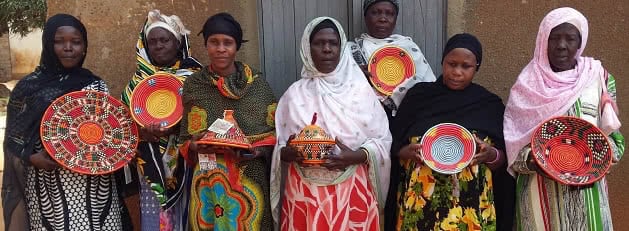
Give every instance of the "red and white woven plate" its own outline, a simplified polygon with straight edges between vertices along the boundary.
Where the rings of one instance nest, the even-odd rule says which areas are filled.
[[[612,150],[605,135],[602,131],[592,124],[582,119],[574,117],[563,116],[549,119],[538,126],[531,139],[531,145],[533,156],[537,163],[550,177],[559,182],[568,185],[585,185],[593,183],[604,177],[611,165],[612,157]]]
[[[93,91],[76,91],[64,95],[58,98],[48,107],[43,116],[40,129],[40,134],[43,146],[52,158],[61,165],[71,170],[79,173],[95,175],[111,173],[127,164],[134,156],[138,141],[138,131],[137,127],[130,117],[127,107],[116,99],[104,93]]]

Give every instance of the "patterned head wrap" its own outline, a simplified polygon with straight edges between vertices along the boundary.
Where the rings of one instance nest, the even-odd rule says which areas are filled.
[[[175,15],[167,16],[161,14],[159,10],[155,9],[148,12],[147,23],[145,24],[144,31],[147,36],[151,30],[155,28],[161,28],[165,29],[174,35],[177,39],[177,40],[181,42],[182,37],[190,33],[190,31],[185,28],[182,22],[179,17]]]
[[[365,15],[367,11],[370,6],[376,3],[386,1],[391,3],[395,6],[396,10],[396,15],[399,11],[399,1],[397,0],[365,0],[363,3],[363,11]]]

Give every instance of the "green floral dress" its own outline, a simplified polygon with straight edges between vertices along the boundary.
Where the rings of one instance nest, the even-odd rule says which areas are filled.
[[[424,164],[408,160],[400,162],[403,168],[397,196],[397,230],[496,230],[496,213],[494,205],[493,185],[491,170],[484,164],[469,166],[459,173],[450,175],[442,174],[434,171]],[[485,138],[485,142],[490,142],[489,138]]]

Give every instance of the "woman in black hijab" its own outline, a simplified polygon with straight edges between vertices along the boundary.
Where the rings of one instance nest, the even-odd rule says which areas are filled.
[[[57,14],[48,19],[43,31],[42,42],[43,49],[40,64],[32,73],[24,77],[16,86],[11,94],[7,109],[7,125],[4,142],[5,168],[3,179],[2,197],[6,230],[123,230],[123,223],[121,219],[124,208],[121,203],[113,174],[94,176],[80,174],[59,167],[42,146],[39,133],[41,120],[44,112],[55,99],[67,93],[80,90],[94,90],[107,92],[107,87],[103,80],[82,67],[87,52],[87,33],[83,24],[73,16],[65,14]]]
[[[482,48],[480,42],[471,34],[457,34],[448,41],[444,50],[442,59],[443,73],[435,82],[421,82],[411,88],[402,102],[392,124],[393,145],[390,153],[400,161],[395,163],[400,171],[393,175],[390,193],[397,194],[396,200],[386,202],[395,204],[396,212],[392,222],[390,216],[387,230],[399,229],[404,230],[414,229],[425,230],[439,229],[448,230],[464,226],[471,230],[483,229],[510,230],[513,218],[513,180],[506,171],[502,126],[504,105],[499,97],[472,81],[482,62]],[[435,125],[446,122],[459,124],[474,133],[478,149],[470,165],[457,174],[447,175],[434,171],[424,164],[420,154],[421,145],[417,143],[428,129]],[[392,183],[399,182],[399,186]]]

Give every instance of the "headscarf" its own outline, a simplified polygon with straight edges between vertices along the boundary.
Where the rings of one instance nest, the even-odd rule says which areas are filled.
[[[596,81],[601,81],[605,72],[601,62],[590,57],[581,56],[587,43],[588,35],[588,23],[586,18],[575,9],[566,7],[556,9],[547,14],[540,25],[536,41],[536,47],[533,58],[527,66],[523,69],[511,90],[505,113],[504,126],[504,131],[509,167],[513,164],[519,152],[526,144],[530,143],[531,135],[540,123],[549,118],[565,114],[581,95],[585,88]],[[547,54],[548,40],[551,30],[562,23],[569,23],[575,26],[581,34],[581,46],[577,51],[575,59],[577,63],[574,69],[561,72],[554,72],[551,68]],[[620,128],[620,123],[611,126],[616,128]],[[514,175],[513,171],[509,168],[510,173]]]
[[[476,72],[479,69],[482,62],[482,46],[479,40],[474,36],[470,34],[466,33],[460,33],[462,34],[457,34],[451,37],[447,42],[444,49],[441,62],[443,63],[443,61],[447,55],[451,51],[457,48],[464,48],[470,51],[475,55],[477,63],[476,66]]]
[[[87,31],[81,22],[73,16],[65,14],[58,14],[49,18],[44,28],[42,39],[42,51],[40,64],[35,71],[22,79],[16,86],[12,92],[7,113],[7,127],[5,135],[5,147],[10,153],[22,157],[29,162],[28,158],[32,153],[35,144],[39,139],[39,125],[44,112],[55,99],[64,94],[82,89],[100,78],[96,76],[86,69],[82,68],[85,55],[79,64],[71,69],[65,69],[54,51],[54,38],[58,28],[64,26],[70,26],[78,29],[84,40],[87,50]]]
[[[125,89],[122,95],[122,101],[129,106],[132,92],[136,85],[143,80],[159,71],[164,71],[175,75],[181,78],[181,80],[202,68],[202,65],[194,58],[191,55],[188,37],[189,31],[187,31],[178,17],[174,15],[167,17],[160,14],[159,10],[153,10],[148,13],[147,19],[139,34],[138,40],[136,44],[136,72]],[[147,42],[148,30],[157,27],[164,28],[171,33],[180,40],[179,60],[172,66],[164,67],[155,66],[152,62],[148,52]]]
[[[205,23],[202,30],[199,34],[203,33],[204,40],[204,44],[206,43],[209,36],[216,34],[224,34],[232,37],[236,41],[237,49],[238,51],[243,43],[247,42],[247,40],[243,40],[243,32],[239,22],[234,19],[233,16],[228,13],[223,12],[214,15],[208,18]]]
[[[175,36],[180,42],[182,38],[191,32],[185,28],[182,22],[179,17],[175,15],[168,16],[160,14],[160,10],[153,10],[149,11],[147,21],[144,28],[146,35],[148,35],[152,29],[157,28],[161,28],[165,29]]]
[[[7,194],[2,196],[5,219],[8,225],[12,213],[17,204],[23,196],[24,184],[23,166],[18,163],[30,163],[30,157],[36,149],[36,144],[40,142],[40,125],[43,114],[50,104],[59,97],[67,93],[80,90],[100,79],[82,66],[85,55],[83,53],[83,59],[76,67],[69,69],[64,68],[54,50],[54,38],[58,28],[64,26],[72,26],[81,33],[84,43],[87,49],[87,32],[83,24],[75,17],[65,14],[58,14],[49,18],[44,27],[42,38],[42,50],[40,64],[34,71],[19,81],[11,93],[10,99],[7,108],[7,119],[4,142],[5,168],[2,188]],[[24,162],[12,161],[16,158],[21,158]]]
[[[399,1],[397,0],[365,0],[363,3],[363,11],[366,16],[367,9],[372,5],[379,2],[385,1],[389,2],[393,4],[396,10],[396,16],[399,12]]]
[[[369,177],[371,185],[382,209],[384,199],[389,183],[389,177],[387,173],[390,171],[389,150],[392,141],[388,126],[387,117],[375,94],[360,69],[351,56],[350,49],[346,47],[347,39],[340,23],[333,18],[325,17],[320,17],[311,21],[306,27],[302,37],[300,54],[304,64],[301,74],[302,79],[292,84],[279,101],[275,117],[278,142],[274,151],[271,176],[271,204],[275,221],[279,221],[280,194],[283,190],[281,186],[282,177],[281,172],[280,149],[285,146],[289,136],[300,132],[305,126],[310,124],[313,115],[316,111],[318,118],[316,124],[354,150],[360,147],[366,148],[370,154]],[[315,27],[324,20],[330,20],[335,24],[339,31],[341,43],[340,61],[335,70],[329,73],[321,73],[316,69],[310,53],[310,35]],[[313,184],[322,185],[331,185],[340,183],[356,172],[357,164],[338,175],[334,180],[326,182],[322,181],[314,181],[306,176]],[[335,154],[340,151],[336,147]]]
[[[136,46],[136,71],[123,92],[121,98],[126,105],[130,106],[132,93],[135,87],[143,80],[151,76],[157,72],[166,72],[174,75],[181,80],[184,81],[186,77],[200,70],[202,66],[197,60],[190,56],[190,50],[188,38],[188,32],[178,17],[174,15],[170,16],[161,15],[159,10],[151,10],[141,31]],[[184,171],[175,171],[177,167],[185,165],[179,157],[177,146],[176,135],[172,135],[169,137],[161,137],[159,141],[154,143],[141,142],[138,147],[140,159],[138,161],[144,176],[152,185],[160,185],[162,190],[154,190],[163,208],[167,209],[173,206],[182,194],[182,185],[186,179],[182,178],[188,174]],[[150,30],[157,27],[165,29],[174,35],[180,42],[178,59],[172,66],[164,67],[157,66],[153,64],[149,55],[146,38]],[[131,171],[133,175],[138,171]]]

